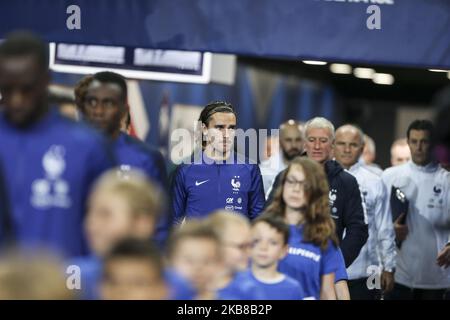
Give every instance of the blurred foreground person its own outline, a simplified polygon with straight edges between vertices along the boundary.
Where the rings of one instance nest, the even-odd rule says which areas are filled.
[[[223,262],[220,239],[211,227],[206,221],[191,220],[185,223],[172,234],[169,242],[168,257],[169,265],[174,271],[192,284],[197,292],[195,300],[212,300],[218,298],[215,285],[220,275],[218,271]]]
[[[67,275],[61,262],[50,254],[42,252],[9,252],[0,256],[0,300],[51,300],[72,299],[76,297],[77,290],[70,290],[67,286],[66,281]]]
[[[91,256],[71,260],[71,264],[79,266],[81,270],[82,280],[82,299],[96,299],[100,296],[98,290],[101,276],[102,260],[112,249],[117,243],[124,239],[129,238],[150,242],[161,210],[160,202],[161,196],[160,190],[145,175],[138,171],[113,169],[101,176],[94,186],[88,202],[88,211],[85,226],[89,246],[92,252]],[[194,293],[187,282],[182,280],[173,272],[167,271],[165,275],[170,287],[171,299],[191,299]]]
[[[94,131],[59,114],[58,110],[49,106],[47,88],[50,79],[47,48],[45,43],[28,33],[14,33],[0,44],[0,93],[2,97],[0,119],[0,162],[5,179],[14,235],[19,244],[25,246],[45,246],[65,256],[79,256],[87,253],[83,231],[83,225],[86,198],[92,183],[102,172],[112,166],[112,161],[104,139]]]
[[[222,299],[239,299],[239,294],[239,279],[238,275],[248,269],[250,256],[251,244],[251,229],[249,221],[243,216],[238,214],[234,214],[226,211],[216,211],[209,216],[206,221],[216,233],[219,237],[223,256],[223,262],[220,269],[218,269],[216,283],[215,287],[217,298]]]
[[[144,240],[130,239],[124,239],[116,244],[108,254],[104,257],[101,287],[101,295],[103,299],[110,300],[165,300],[170,298],[170,287],[166,282],[162,257],[157,248],[149,242]]]

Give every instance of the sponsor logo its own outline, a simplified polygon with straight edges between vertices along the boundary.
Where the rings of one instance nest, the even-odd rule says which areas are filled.
[[[337,200],[337,190],[335,189],[331,189],[329,193],[329,202],[330,206],[333,206],[335,201]]]
[[[241,184],[239,180],[239,176],[235,176],[233,177],[235,178],[231,179],[231,184],[233,188],[232,190],[235,191],[240,191],[240,188]]]
[[[72,205],[72,201],[69,195],[70,191],[69,183],[61,177],[66,169],[65,152],[65,148],[60,145],[52,145],[42,158],[42,165],[45,172],[45,177],[43,178],[34,180],[31,185],[31,194],[30,201],[33,207],[40,209],[43,209],[51,207],[68,208]]]
[[[440,194],[442,192],[442,188],[441,185],[437,185],[433,187],[433,192],[434,192],[436,196]]]
[[[292,255],[303,256],[303,257],[311,259],[316,262],[319,262],[321,258],[321,256],[313,252],[302,248],[290,247],[289,246],[288,253],[288,254]]]
[[[199,186],[209,181],[209,179],[207,180],[202,181],[198,182],[200,181],[195,181],[195,186]]]

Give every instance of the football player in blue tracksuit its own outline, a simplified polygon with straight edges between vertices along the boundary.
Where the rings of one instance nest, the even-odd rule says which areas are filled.
[[[86,127],[63,117],[47,104],[47,89],[49,78],[47,46],[32,35],[25,33],[15,33],[0,45],[0,91],[2,98],[2,111],[0,115],[0,158],[11,215],[12,229],[17,242],[23,246],[44,246],[66,256],[82,255],[87,253],[82,230],[85,210],[85,200],[94,179],[113,164],[105,142],[102,137]]]
[[[167,175],[163,158],[160,152],[141,141],[121,131],[121,121],[128,114],[127,97],[127,87],[125,79],[119,74],[111,72],[100,72],[93,75],[91,80],[87,87],[81,102],[82,102],[81,111],[85,119],[99,129],[109,138],[112,143],[112,147],[117,164],[121,166],[128,166],[142,171],[165,191],[168,189],[167,180]],[[167,236],[169,224],[167,213],[159,222],[156,234],[156,240],[161,244]]]
[[[233,151],[236,123],[236,115],[232,106],[225,102],[214,102],[209,104],[202,110],[199,121],[202,126],[202,150],[193,154],[191,163],[183,163],[176,170],[172,183],[172,199],[175,222],[180,224],[184,218],[200,218],[217,209],[223,209],[241,214],[253,219],[258,216],[263,209],[265,200],[261,174],[257,164],[251,164],[249,160]]]

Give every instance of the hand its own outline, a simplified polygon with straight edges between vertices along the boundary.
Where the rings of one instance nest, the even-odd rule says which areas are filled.
[[[401,224],[400,221],[404,218],[406,214],[404,213],[403,213],[395,220],[394,224],[394,228],[396,236],[396,239],[399,241],[403,241],[406,239],[408,232],[408,228],[406,224]]]
[[[385,294],[389,292],[393,289],[394,285],[394,274],[393,272],[383,271],[381,275],[381,287]]]
[[[444,268],[448,268],[450,265],[450,245],[448,245],[444,247],[438,255],[437,259],[437,263],[440,267],[444,266]]]

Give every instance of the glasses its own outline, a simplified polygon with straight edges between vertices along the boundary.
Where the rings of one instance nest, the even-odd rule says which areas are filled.
[[[298,185],[301,189],[302,188],[306,189],[308,186],[307,182],[304,180],[300,181],[289,177],[287,177],[285,181],[285,184],[290,187],[293,188]]]

